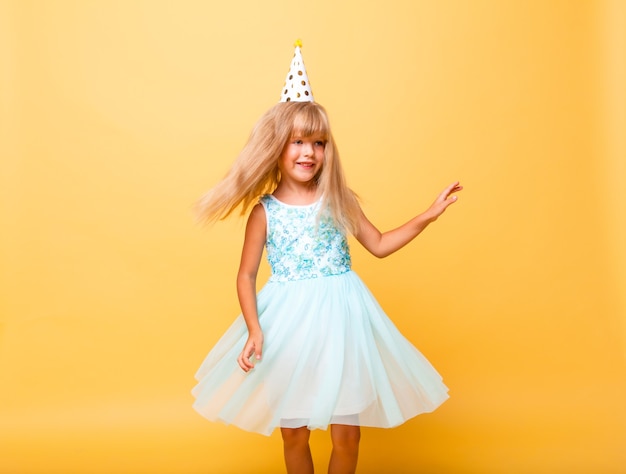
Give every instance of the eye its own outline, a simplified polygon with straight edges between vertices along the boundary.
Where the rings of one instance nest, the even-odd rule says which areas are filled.
[[[320,140],[321,141],[315,141],[314,145],[319,147],[323,147],[325,146],[325,142]]]
[[[299,145],[300,145],[304,142],[300,139],[296,139],[292,141],[294,142],[292,143]]]

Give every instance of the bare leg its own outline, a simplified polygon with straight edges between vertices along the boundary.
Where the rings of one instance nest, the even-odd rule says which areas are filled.
[[[284,445],[284,456],[287,472],[289,474],[312,474],[314,470],[313,462],[309,445],[309,440],[310,432],[307,427],[302,427],[298,428],[281,428],[281,432]]]
[[[360,438],[360,426],[334,424],[336,425],[331,425],[331,438],[333,446],[328,472],[330,474],[352,474],[356,472],[356,468],[358,457],[358,453]]]

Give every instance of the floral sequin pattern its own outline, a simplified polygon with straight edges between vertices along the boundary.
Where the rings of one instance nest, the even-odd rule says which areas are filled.
[[[284,204],[269,194],[261,198],[261,202],[265,209],[267,220],[267,235],[266,244],[267,256],[272,272],[270,281],[285,281],[309,279],[341,274],[351,270],[351,262],[346,235],[338,229],[327,211],[319,216],[320,202],[306,206],[299,206]]]

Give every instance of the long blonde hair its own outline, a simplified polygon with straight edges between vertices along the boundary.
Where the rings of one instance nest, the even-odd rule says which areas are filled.
[[[321,172],[317,178],[318,192],[322,200],[322,209],[328,208],[335,224],[353,234],[357,232],[361,212],[357,197],[347,185],[339,158],[339,154],[331,132],[327,113],[321,105],[311,102],[290,102],[279,102],[264,114],[254,127],[248,140],[235,162],[224,178],[198,201],[196,208],[200,220],[209,223],[226,218],[241,205],[241,215],[245,214],[258,200],[264,194],[274,192],[280,180],[278,162],[282,152],[289,139],[295,134],[306,137],[316,134],[322,135],[325,139],[324,161]]]

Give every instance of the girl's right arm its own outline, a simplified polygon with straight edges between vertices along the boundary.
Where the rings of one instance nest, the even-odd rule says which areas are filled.
[[[371,253],[380,258],[385,257],[395,252],[410,242],[425,229],[428,225],[436,220],[452,203],[456,202],[457,198],[455,194],[463,189],[459,182],[454,182],[443,190],[428,209],[399,227],[390,231],[385,232],[381,232],[368,220],[364,214],[361,215],[360,228],[355,236],[360,243]]]
[[[246,373],[255,366],[250,360],[253,354],[257,361],[261,359],[262,354],[263,336],[258,317],[256,297],[256,279],[266,237],[266,220],[264,208],[261,204],[257,204],[251,212],[247,223],[239,270],[237,277],[237,290],[239,302],[248,331],[248,338],[241,353],[238,358],[238,363]]]

